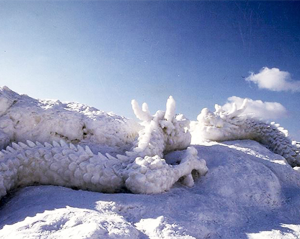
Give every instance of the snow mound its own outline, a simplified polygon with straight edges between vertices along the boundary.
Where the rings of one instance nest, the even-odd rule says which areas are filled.
[[[60,208],[52,210],[46,210],[37,214],[33,217],[28,217],[23,221],[16,224],[21,229],[16,231],[11,230],[11,226],[4,226],[3,231],[2,238],[18,238],[31,237],[35,235],[41,238],[103,238],[107,237],[112,238],[119,238],[121,239],[126,238],[131,239],[137,238],[138,230],[130,224],[120,215],[113,213],[107,215],[94,210],[79,208],[75,208],[68,206],[64,208]],[[39,236],[37,232],[42,232]]]

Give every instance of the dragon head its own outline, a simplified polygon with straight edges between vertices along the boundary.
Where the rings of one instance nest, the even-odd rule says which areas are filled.
[[[177,150],[185,149],[190,145],[191,139],[191,135],[189,131],[189,125],[190,121],[181,114],[175,114],[175,107],[176,103],[171,95],[167,101],[166,107],[166,111],[158,111],[152,116],[150,112],[147,104],[144,102],[141,109],[139,105],[136,100],[132,100],[132,107],[136,117],[142,121],[143,130],[140,131],[138,139],[136,145],[133,150],[139,152],[143,155],[142,151],[143,152],[147,152],[147,155],[158,155],[162,156],[163,152],[167,152]]]

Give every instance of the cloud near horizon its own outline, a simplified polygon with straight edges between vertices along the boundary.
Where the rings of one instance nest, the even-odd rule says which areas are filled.
[[[285,91],[300,92],[300,81],[296,81],[292,79],[290,73],[285,71],[281,71],[277,68],[273,68],[263,67],[260,71],[259,73],[255,74],[252,72],[250,74],[245,80],[257,84],[260,89],[267,89],[273,91]]]
[[[244,113],[263,120],[271,120],[286,117],[288,112],[287,111],[285,107],[279,103],[275,102],[264,102],[260,100],[254,100],[247,98],[248,100],[247,106],[244,112]],[[232,107],[233,103],[235,103],[236,104],[238,108],[240,108],[245,98],[241,98],[236,96],[232,96],[227,99],[228,102],[224,105],[222,107],[223,109],[229,111]]]

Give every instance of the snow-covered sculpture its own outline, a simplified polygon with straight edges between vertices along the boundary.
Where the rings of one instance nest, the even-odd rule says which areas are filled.
[[[5,150],[0,151],[0,198],[6,195],[7,191],[15,187],[30,185],[36,183],[57,185],[104,192],[117,192],[125,187],[134,193],[159,193],[170,189],[173,184],[182,178],[185,185],[192,186],[194,181],[192,173],[196,172],[200,175],[204,175],[207,171],[205,161],[198,158],[197,149],[189,147],[191,138],[188,128],[189,121],[181,115],[175,116],[175,101],[171,96],[168,100],[166,112],[159,111],[152,117],[145,103],[141,110],[136,101],[132,101],[133,110],[138,118],[142,120],[143,128],[124,118],[98,111],[75,103],[63,104],[58,101],[43,101],[33,99],[27,96],[19,95],[7,88],[2,88],[0,98],[0,113],[1,143],[3,148],[8,144]],[[179,149],[184,149],[182,158],[177,165],[170,165],[162,158],[164,153]],[[104,154],[99,149],[104,150],[106,145],[125,151],[130,143],[134,146],[123,154],[112,155],[108,153]],[[138,129],[140,129],[136,140],[132,139]],[[96,146],[102,145],[103,149]],[[48,143],[54,139],[53,143]],[[98,151],[96,155],[93,151]]]
[[[300,166],[300,143],[291,140],[288,136],[288,131],[273,122],[269,124],[260,120],[243,113],[247,105],[247,99],[245,99],[240,109],[234,103],[230,112],[228,112],[223,110],[221,106],[215,104],[215,112],[211,112],[205,107],[198,116],[196,124],[194,124],[193,137],[195,134],[195,140],[199,139],[204,140],[220,141],[244,139],[249,139],[257,141],[268,147],[272,151],[284,157],[291,166]]]

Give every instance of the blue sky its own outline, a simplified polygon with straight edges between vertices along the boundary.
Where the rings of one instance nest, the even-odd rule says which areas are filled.
[[[87,104],[105,111],[110,111],[129,117],[133,117],[130,102],[133,98],[141,103],[146,101],[153,113],[159,109],[164,109],[167,97],[172,94],[177,103],[177,112],[184,114],[194,121],[202,108],[207,107],[213,110],[215,103],[223,105],[233,96],[266,102],[278,102],[287,110],[278,114],[276,121],[289,130],[293,137],[300,141],[300,90],[281,90],[275,91],[270,88],[259,88],[259,83],[246,79],[252,71],[256,76],[265,67],[289,73],[289,81],[300,82],[300,2],[242,2],[158,1],[111,1],[0,1],[0,86],[6,85],[19,93],[25,93],[36,98],[53,98],[65,101],[75,101]],[[257,76],[255,79],[264,80]]]

